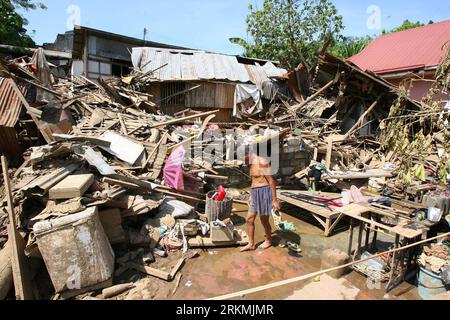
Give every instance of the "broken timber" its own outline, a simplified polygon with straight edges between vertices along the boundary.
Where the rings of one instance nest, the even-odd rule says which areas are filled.
[[[152,128],[156,128],[163,127],[176,124],[182,123],[186,121],[195,119],[200,118],[206,117],[215,114],[216,114],[221,110],[216,110],[208,112],[207,112],[194,115],[178,119],[174,119],[166,122],[155,124],[149,127]]]
[[[9,220],[8,229],[9,240],[11,247],[11,251],[13,275],[16,298],[19,300],[32,300],[33,298],[32,288],[28,260],[24,253],[25,245],[25,241],[17,230],[15,213],[10,181],[8,173],[8,164],[5,156],[1,157],[4,182],[5,186],[5,191],[7,199],[8,216]]]

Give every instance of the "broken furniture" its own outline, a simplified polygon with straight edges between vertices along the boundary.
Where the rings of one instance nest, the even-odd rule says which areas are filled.
[[[56,292],[76,295],[93,290],[101,289],[112,286],[114,270],[114,262],[115,256],[99,218],[97,207],[92,207],[82,212],[51,220],[35,223],[34,230],[38,245]]]
[[[324,229],[324,233],[325,237],[330,237],[332,233],[343,216],[333,208],[326,203],[331,200],[323,201],[323,196],[329,196],[333,199],[340,199],[340,195],[327,193],[313,193],[305,191],[287,190],[278,190],[277,193],[279,200],[299,208],[306,211],[310,214],[321,224]]]
[[[354,261],[359,259],[362,253],[362,249],[376,249],[376,244],[378,233],[381,232],[392,235],[395,239],[394,244],[394,248],[402,247],[419,241],[426,236],[429,229],[423,224],[404,216],[393,210],[379,209],[366,203],[352,204],[335,209],[340,213],[350,218],[350,229],[348,249],[348,254],[353,256]],[[404,280],[408,271],[410,271],[413,264],[417,256],[417,248],[413,248],[399,253],[394,253],[390,259],[390,265],[391,269],[387,286],[385,292],[389,292]],[[354,237],[355,221],[359,224],[356,249],[353,251],[353,241]],[[394,226],[382,222],[382,217],[387,217],[397,219],[398,223]],[[371,245],[369,242],[372,232],[373,234]]]

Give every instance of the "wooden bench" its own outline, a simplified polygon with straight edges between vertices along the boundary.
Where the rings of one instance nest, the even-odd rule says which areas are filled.
[[[326,204],[314,201],[314,197],[326,197],[335,200],[340,200],[340,195],[336,194],[316,192],[313,193],[305,191],[282,190],[278,190],[277,193],[279,200],[290,204],[307,211],[321,224],[324,229],[324,233],[325,237],[329,237],[340,221],[345,216],[341,213],[336,211],[334,207],[326,205]],[[311,197],[311,201],[307,199]]]

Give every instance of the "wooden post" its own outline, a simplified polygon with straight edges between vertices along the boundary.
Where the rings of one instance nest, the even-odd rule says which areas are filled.
[[[292,117],[291,113],[295,113],[297,112],[314,100],[320,95],[338,81],[335,80],[337,79],[334,79],[328,83],[314,94],[315,95],[310,96],[306,101],[297,106],[295,106],[288,111],[290,111],[289,113],[291,114],[288,114],[277,119],[277,122],[283,121]]]
[[[354,260],[358,259],[360,256],[361,247],[362,243],[362,239],[364,224],[364,222],[360,222],[359,226],[358,235],[358,239],[357,246],[356,250],[354,254]]]
[[[326,157],[326,167],[329,171],[331,168],[332,153],[333,145],[333,139],[331,136],[328,141]]]
[[[380,101],[380,98],[376,100],[366,111],[358,120],[355,124],[345,135],[342,140],[347,140],[362,124],[362,123],[367,116],[373,111]]]
[[[348,255],[351,256],[351,253],[353,245],[354,226],[353,225],[353,218],[351,218],[350,221],[350,225],[349,240]]]
[[[1,157],[5,191],[7,199],[9,224],[8,225],[8,233],[11,249],[12,265],[13,275],[16,297],[17,300],[32,300],[33,298],[30,274],[28,260],[24,253],[24,250],[26,245],[25,241],[21,236],[17,230],[15,213],[14,209],[13,200],[10,181],[8,173],[8,164],[5,156]]]
[[[365,239],[365,249],[367,250],[369,245],[370,237],[370,233],[371,227],[369,224],[366,230]],[[372,217],[372,213],[369,213],[369,218],[371,221]]]

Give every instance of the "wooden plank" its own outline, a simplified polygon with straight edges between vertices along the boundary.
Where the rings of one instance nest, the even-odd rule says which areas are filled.
[[[333,149],[333,139],[331,138],[329,138],[327,146],[326,159],[326,167],[329,171],[331,168],[332,153]]]
[[[329,234],[331,234],[334,230],[338,224],[342,219],[344,216],[344,214],[339,214],[339,215],[334,222],[330,227],[329,230]]]
[[[155,124],[149,127],[151,128],[158,128],[177,124],[182,123],[189,120],[194,120],[194,119],[206,117],[215,114],[216,114],[221,110],[216,110],[208,112],[207,112],[194,115],[185,117],[184,118],[174,119],[169,121],[156,124]]]
[[[348,244],[348,252],[347,252],[349,256],[351,256],[351,252],[353,247],[353,243],[354,229],[354,221],[352,217],[350,220],[349,243]]]
[[[241,238],[235,231],[235,241],[229,242],[213,243],[211,239],[209,237],[207,238],[198,237],[196,238],[192,238],[188,239],[188,243],[190,248],[194,248],[215,247],[223,247],[240,246],[244,246],[248,244],[249,240],[247,236],[246,235]]]
[[[180,192],[176,190],[172,192],[167,190],[162,186],[154,185],[154,189],[151,184],[145,181],[140,181],[142,180],[116,175],[114,175],[114,179],[112,178],[104,178],[102,181],[111,185],[117,185],[129,189],[142,191],[162,193],[182,200],[197,201],[202,202],[206,202],[206,199],[201,199],[191,196],[183,194],[187,192]]]
[[[347,140],[357,129],[359,129],[362,124],[362,123],[367,116],[375,109],[380,101],[380,98],[378,98],[366,111],[358,120],[352,128],[347,132],[343,138],[343,140]]]
[[[143,273],[166,281],[170,281],[170,273],[164,271],[134,263],[129,263],[126,265],[132,269],[133,269]]]
[[[389,178],[393,176],[393,174],[391,171],[387,171],[383,170],[374,169],[372,170],[368,170],[365,172],[349,172],[349,174],[340,174],[324,175],[323,178],[327,180],[330,179],[350,180],[359,179],[381,178],[385,177]]]
[[[304,195],[314,196],[315,195],[307,192],[286,190],[278,190],[277,192],[279,200],[283,201],[290,204],[298,207],[312,213],[316,214],[325,218],[329,218],[333,219],[339,216],[340,213],[334,211],[330,209],[327,209],[322,206],[318,205],[314,205],[305,201],[300,200],[291,198],[292,197],[285,196],[281,193],[287,192],[295,194]],[[326,196],[326,194],[322,194],[320,195]],[[334,196],[338,196],[335,193]]]
[[[49,190],[49,199],[53,200],[68,199],[80,197],[85,193],[94,182],[94,174],[85,174],[83,175],[72,175],[66,178],[56,185]]]
[[[336,79],[334,79],[328,83],[314,94],[307,99],[306,101],[299,105],[293,107],[289,110],[289,114],[288,114],[277,119],[277,123],[290,118],[291,116],[292,118],[292,113],[295,113],[299,111],[305,106],[307,105],[314,100],[321,94],[337,82]]]
[[[372,212],[371,207],[366,207],[356,204],[350,204],[350,205],[340,208],[335,209],[339,212],[358,220],[380,228],[384,230],[389,231],[395,234],[398,234],[409,239],[413,239],[414,238],[422,235],[422,230],[415,230],[406,228],[400,225],[394,227],[390,227],[381,223],[362,217],[362,214]]]
[[[182,258],[177,263],[171,270],[170,275],[170,280],[173,280],[184,264],[186,259]]]
[[[326,223],[322,220],[315,214],[312,214],[313,217],[321,224],[324,229],[325,227],[325,233],[327,230],[326,231],[327,226]]]
[[[9,240],[11,248],[12,264],[14,284],[16,296],[16,300],[32,300],[33,298],[31,278],[28,259],[24,254],[24,250],[26,245],[25,241],[19,233],[16,224],[16,220],[11,189],[11,185],[8,173],[8,164],[5,156],[1,157],[5,191],[7,199],[8,216],[9,220],[8,229]]]
[[[123,118],[122,115],[123,114],[118,113],[120,114],[117,114],[121,127],[122,134],[126,135],[127,137],[128,135],[128,131]]]

